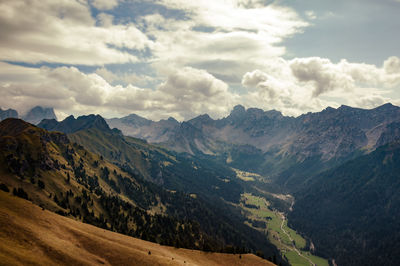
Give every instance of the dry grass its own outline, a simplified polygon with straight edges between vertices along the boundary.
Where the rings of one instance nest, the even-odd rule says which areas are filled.
[[[196,251],[163,246],[123,235],[78,222],[42,209],[30,202],[14,197],[7,193],[0,191],[0,265],[274,265],[254,255],[246,254],[240,260],[239,255],[233,255]]]

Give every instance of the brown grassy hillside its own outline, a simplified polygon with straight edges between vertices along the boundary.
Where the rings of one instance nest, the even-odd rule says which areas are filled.
[[[0,191],[0,265],[7,265],[142,265],[273,265],[273,264],[254,255],[232,255],[216,253],[209,253],[184,249],[180,249],[164,246],[130,237],[82,223],[44,210],[28,201],[12,196],[8,193]]]

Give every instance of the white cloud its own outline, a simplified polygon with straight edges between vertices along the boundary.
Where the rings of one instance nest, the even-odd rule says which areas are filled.
[[[277,1],[249,0],[221,0],[199,1],[175,0],[152,0],[146,3],[162,5],[180,15],[166,18],[162,12],[124,20],[124,24],[114,24],[121,20],[116,12],[110,11],[120,3],[116,0],[64,0],[58,1],[2,0],[0,4],[0,61],[31,63],[49,63],[96,66],[95,73],[83,73],[75,67],[43,68],[30,68],[0,63],[0,106],[16,108],[22,110],[31,105],[55,106],[60,113],[117,115],[135,112],[153,118],[164,118],[171,115],[183,120],[204,112],[219,117],[227,113],[232,106],[238,103],[267,109],[278,109],[289,115],[297,115],[307,111],[317,111],[329,105],[333,106],[343,103],[358,106],[373,106],[391,99],[394,103],[400,96],[400,60],[397,56],[388,58],[381,67],[369,64],[352,63],[345,60],[336,63],[324,58],[316,57],[285,60],[286,50],[283,41],[301,32],[310,25],[292,9],[280,6]],[[140,62],[150,73],[139,74],[132,71],[131,66],[117,66],[113,72],[108,64],[118,64]],[[138,9],[141,1],[123,1]],[[315,19],[315,13],[308,11],[303,14],[310,20]],[[94,6],[99,13],[94,17],[92,10]],[[319,14],[318,19],[322,19],[324,14]]]
[[[311,20],[315,20],[317,17],[314,11],[310,10],[309,10],[305,12],[306,17]]]
[[[171,65],[175,67],[190,66],[205,68],[212,74],[230,78],[241,76],[249,70],[261,67],[268,58],[275,58],[285,53],[285,47],[280,44],[285,39],[303,30],[308,24],[299,18],[296,12],[291,9],[278,6],[274,4],[265,6],[260,3],[264,1],[194,1],[172,0],[160,0],[156,2],[170,8],[181,10],[186,16],[185,20],[168,19],[158,15],[150,15],[142,18],[148,27],[147,33],[155,38],[155,43],[153,51],[156,61],[154,66],[162,72]]]
[[[265,73],[257,69],[252,72],[249,72],[244,75],[242,81],[242,85],[246,87],[256,87],[261,83],[266,82],[268,79],[268,75]]]
[[[290,66],[294,76],[301,82],[311,82],[314,87],[313,96],[316,97],[326,92],[332,91],[338,89],[344,90],[346,91],[354,89],[354,80],[352,76],[348,75],[342,71],[338,65],[332,64],[328,59],[324,59],[315,57],[313,58],[308,58],[294,59],[290,64]]]
[[[372,108],[394,99],[393,90],[389,89],[400,84],[397,68],[397,58],[390,58],[386,60],[382,68],[372,65],[348,62],[344,59],[338,63],[333,63],[327,59],[316,57],[310,58],[298,58],[278,64],[276,72],[271,68],[263,71],[257,70],[246,73],[242,79],[243,86],[256,89],[243,96],[247,103],[264,108],[281,110],[284,114],[297,115],[309,111],[318,111],[328,106],[335,106],[339,104],[346,104],[359,107]]]
[[[118,7],[118,0],[92,0],[91,2],[94,7],[100,10],[109,10],[115,8],[117,5]]]
[[[315,97],[331,91],[350,91],[357,88],[370,87],[394,87],[400,85],[400,59],[396,57],[391,57],[384,62],[384,68],[379,68],[374,65],[368,64],[350,63],[346,60],[342,60],[336,64],[333,63],[328,59],[316,57],[310,58],[301,58],[295,59],[290,62],[290,66],[294,76],[301,82],[307,82],[312,84],[314,88],[313,95]]]
[[[84,1],[77,0],[59,1],[46,0],[40,1],[23,0],[19,1],[6,0],[0,2],[0,49],[0,60],[9,61],[21,61],[31,63],[47,62],[56,63],[92,65],[100,65],[112,63],[118,63],[133,62],[138,60],[134,54],[124,52],[120,49],[127,48],[140,51],[152,45],[150,40],[132,24],[124,25],[111,25],[109,16],[99,15],[100,26],[96,26],[96,21],[91,15],[89,5]]]
[[[113,72],[104,67],[100,68],[96,69],[95,73],[105,79],[108,83],[113,84],[118,84],[127,85],[129,84],[137,86],[145,86],[146,84],[153,83],[158,80],[154,77],[142,74],[138,74],[129,72],[121,72],[115,71]]]
[[[23,112],[36,105],[54,106],[60,114],[72,113],[76,115],[92,113],[100,113],[105,116],[124,115],[135,112],[150,118],[157,119],[174,116],[178,119],[188,119],[200,113],[208,113],[216,117],[226,114],[236,104],[235,99],[236,95],[229,92],[227,84],[217,79],[205,71],[191,68],[178,69],[172,72],[165,82],[159,85],[158,89],[142,88],[131,85],[123,86],[119,85],[113,86],[96,73],[86,74],[73,67],[61,67],[52,69],[44,67],[38,69],[11,65],[4,63],[0,63],[0,69],[11,69],[16,76],[14,78],[2,77],[0,83],[2,95],[0,102],[1,107],[13,108]]]
[[[395,56],[391,56],[393,57],[390,57],[386,60],[384,62],[384,70],[389,74],[400,74],[400,58]]]
[[[101,13],[96,16],[97,20],[100,26],[105,27],[110,27],[114,24],[113,23],[114,16],[105,13]]]

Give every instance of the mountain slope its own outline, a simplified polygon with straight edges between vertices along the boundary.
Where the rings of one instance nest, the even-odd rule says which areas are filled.
[[[18,112],[15,110],[11,109],[3,110],[0,107],[0,121],[4,120],[8,118],[18,118]]]
[[[131,136],[146,140],[153,143],[168,141],[180,125],[174,118],[170,118],[166,120],[161,120],[157,122],[152,121],[139,116],[135,114],[130,115],[122,118],[115,118],[106,120],[110,127],[120,129],[127,136]]]
[[[173,244],[195,248],[199,248],[205,244],[209,248],[221,247],[222,242],[208,236],[199,226],[197,222],[180,220],[165,213],[165,204],[170,204],[172,212],[177,206],[170,201],[179,201],[178,197],[185,197],[185,195],[168,195],[167,191],[161,195],[153,188],[148,186],[116,166],[87,151],[83,147],[76,144],[71,144],[66,136],[61,133],[50,133],[18,119],[8,119],[0,122],[0,179],[6,187],[18,196],[31,199],[34,203],[61,214],[77,218],[85,222],[104,228],[165,244]],[[149,215],[147,211],[151,211],[154,215]],[[183,230],[178,228],[183,225]],[[203,207],[200,203],[199,209]]]
[[[398,256],[400,235],[400,143],[396,142],[379,148],[370,154],[363,156],[323,173],[312,179],[312,183],[296,194],[296,203],[289,218],[295,228],[311,237],[318,248],[319,254],[329,257],[330,254],[339,265],[399,265],[400,261]]]
[[[158,143],[175,150],[201,156],[208,155],[215,156],[220,162],[224,162],[236,168],[269,176],[281,185],[291,190],[296,190],[296,187],[302,185],[309,176],[353,158],[361,154],[370,152],[394,138],[392,134],[398,134],[390,124],[400,123],[400,108],[390,104],[386,104],[370,110],[342,106],[336,109],[330,107],[318,113],[310,113],[297,117],[286,117],[274,110],[269,111],[253,108],[246,109],[242,106],[236,106],[227,117],[217,120],[213,120],[207,115],[202,115],[173,127],[163,127],[161,123],[147,120],[145,124],[130,120],[128,124],[124,119],[113,119],[113,126],[124,125],[120,128],[124,134],[143,138],[151,142]],[[152,133],[157,126],[157,132],[164,132],[163,137],[157,138],[157,134],[144,135],[145,129]],[[306,169],[306,172],[297,171],[298,168]],[[135,132],[127,129],[135,127]]]
[[[45,208],[83,221],[97,226],[162,244],[198,249],[220,251],[232,245],[238,250],[263,250],[266,255],[271,256],[277,252],[268,242],[262,234],[245,225],[243,217],[237,215],[228,208],[221,209],[221,205],[205,202],[200,195],[190,195],[177,191],[168,191],[154,184],[144,180],[139,176],[127,171],[84,149],[81,145],[70,142],[66,135],[59,132],[49,132],[17,119],[8,119],[0,123],[0,182],[16,195],[29,199]]]
[[[56,114],[55,116],[54,109],[52,108],[46,108],[39,106],[37,106],[28,111],[28,113],[23,116],[22,119],[30,123],[35,124],[35,125],[39,123],[44,119],[57,119]]]
[[[109,127],[102,117],[99,115],[95,115],[81,116],[76,119],[71,115],[62,121],[58,122],[54,119],[46,119],[42,121],[37,125],[40,127],[47,130],[52,131],[59,131],[67,134],[69,133],[76,132],[82,130],[91,128],[95,128],[106,131],[110,131]]]
[[[41,209],[27,201],[8,195],[0,190],[0,259],[2,264],[9,265],[92,265],[102,264],[107,265],[180,265],[185,264],[200,265],[274,265],[251,254],[234,255],[215,253],[208,253],[191,250],[180,249],[164,246],[115,233],[69,219]]]
[[[44,121],[38,125],[49,130],[59,130],[69,132],[68,137],[71,141],[81,144],[90,151],[100,155],[118,165],[126,170],[171,190],[177,190],[213,197],[222,197],[229,201],[238,202],[243,189],[236,181],[236,174],[229,168],[220,164],[207,160],[196,159],[189,156],[173,153],[165,149],[148,144],[141,140],[130,137],[125,137],[116,129],[111,130],[102,117],[93,115],[80,117],[76,119],[70,117],[61,122],[53,123],[56,121]]]

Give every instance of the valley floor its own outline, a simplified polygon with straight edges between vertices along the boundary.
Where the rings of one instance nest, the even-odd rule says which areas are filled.
[[[257,221],[265,222],[266,227],[253,227],[267,234],[269,239],[280,251],[283,257],[286,257],[289,262],[292,266],[314,265],[323,266],[328,266],[329,264],[327,260],[313,255],[309,252],[305,251],[306,245],[306,240],[294,230],[288,227],[286,218],[284,214],[280,212],[269,209],[270,203],[264,198],[247,193],[242,195],[242,202],[241,206],[248,214],[249,219]]]
[[[102,229],[70,219],[42,209],[32,203],[0,191],[0,265],[274,265],[269,262],[251,254],[239,255],[212,253],[163,246]]]

